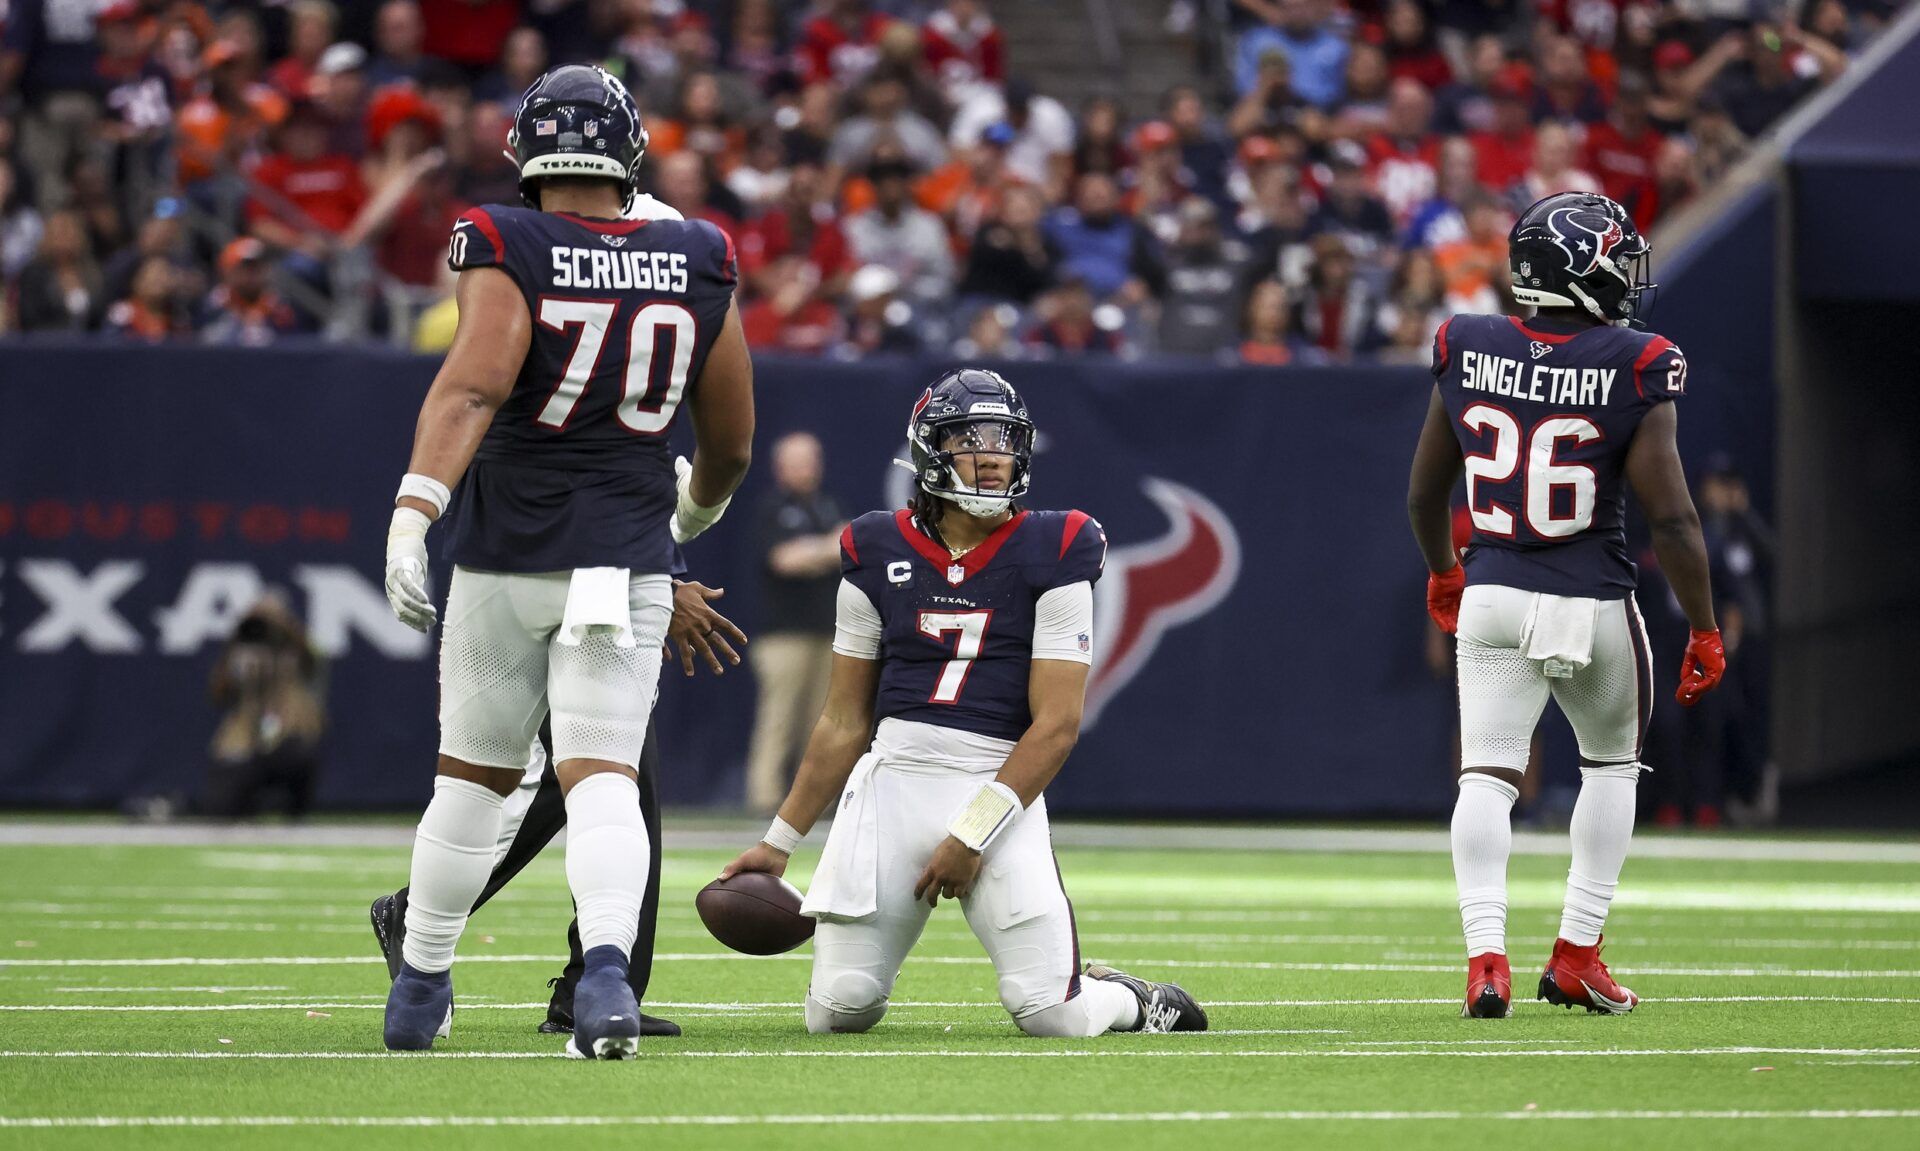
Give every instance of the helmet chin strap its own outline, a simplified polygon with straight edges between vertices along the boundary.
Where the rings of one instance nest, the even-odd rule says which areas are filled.
[[[989,518],[1003,514],[1008,511],[1015,496],[1011,491],[999,494],[984,492],[961,481],[956,469],[948,464],[947,471],[949,491],[929,493],[948,501],[970,515],[981,518]]]

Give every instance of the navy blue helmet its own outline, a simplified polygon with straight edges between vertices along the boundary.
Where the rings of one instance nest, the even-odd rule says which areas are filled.
[[[624,209],[630,205],[637,188],[639,166],[649,139],[633,99],[620,80],[596,66],[566,65],[544,73],[526,91],[508,137],[510,156],[520,173],[520,196],[529,207],[539,209],[538,178],[546,176],[603,176],[621,183]]]
[[[1540,307],[1566,307],[1584,311],[1604,323],[1627,326],[1639,317],[1641,295],[1656,286],[1649,281],[1651,246],[1621,205],[1598,193],[1566,192],[1547,197],[1530,206],[1514,225],[1509,238],[1509,258],[1514,296],[1519,302]]]
[[[924,392],[915,405],[907,429],[916,483],[925,493],[951,501],[970,514],[987,518],[1004,511],[1028,490],[1035,429],[1023,400],[1009,383],[996,372],[977,368],[960,368],[942,376]],[[953,465],[955,456],[970,453],[1009,455],[1013,458],[1013,475],[1006,489],[983,491],[962,482]]]

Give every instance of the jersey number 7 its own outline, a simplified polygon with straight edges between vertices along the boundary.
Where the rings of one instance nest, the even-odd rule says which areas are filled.
[[[975,659],[982,650],[993,612],[989,609],[958,612],[920,611],[917,616],[917,629],[924,635],[944,644],[947,633],[958,633],[954,658],[944,662],[929,703],[956,704]]]
[[[621,425],[636,433],[657,436],[670,426],[685,389],[697,338],[697,322],[691,312],[679,304],[655,302],[639,307],[628,326],[627,362],[623,376],[623,395],[614,412]],[[580,329],[560,380],[536,419],[540,426],[564,431],[597,369],[608,331],[619,308],[619,301],[542,297],[537,318],[543,327],[562,332],[575,325]],[[663,331],[668,337],[665,357],[656,355]],[[657,360],[665,360],[665,379],[656,379]]]

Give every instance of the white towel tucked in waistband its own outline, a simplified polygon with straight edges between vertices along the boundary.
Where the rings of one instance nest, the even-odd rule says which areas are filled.
[[[801,913],[817,919],[858,920],[877,913],[878,859],[878,804],[873,795],[873,775],[880,763],[880,757],[870,752],[859,759],[849,777],[824,850],[802,904]]]
[[[1519,651],[1527,658],[1542,662],[1544,675],[1551,678],[1567,678],[1590,663],[1599,604],[1597,599],[1536,594],[1520,630]]]
[[[636,642],[632,630],[629,600],[630,572],[627,568],[597,567],[573,570],[558,639],[561,644],[577,647],[586,636],[597,631],[610,631],[618,648],[633,648]]]

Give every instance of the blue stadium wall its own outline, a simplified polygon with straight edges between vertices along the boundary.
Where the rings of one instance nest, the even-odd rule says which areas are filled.
[[[196,789],[214,719],[205,684],[220,642],[262,584],[284,585],[331,660],[331,716],[320,804],[335,809],[416,808],[431,786],[436,673],[430,642],[391,620],[379,586],[384,527],[433,360],[336,346],[213,351],[14,341],[0,346],[0,806],[108,806],[130,795]],[[1423,570],[1404,523],[1405,474],[1430,385],[1420,369],[1228,369],[1179,363],[1082,364],[1010,365],[1043,428],[1033,502],[1086,509],[1108,526],[1113,552],[1100,591],[1100,653],[1088,729],[1051,797],[1059,811],[1228,816],[1430,814],[1451,804],[1452,689],[1424,667]],[[906,474],[894,467],[907,407],[943,363],[879,360],[853,364],[763,360],[758,367],[761,448],[788,429],[810,429],[826,442],[829,487],[850,511],[899,504]],[[755,696],[745,667],[723,679],[666,677],[659,708],[668,803],[735,803]],[[1767,394],[1757,367],[1717,372],[1678,329],[1696,363],[1687,420],[1688,451],[1728,448],[1755,462],[1770,457],[1770,422],[1742,396]],[[726,526],[689,549],[694,577],[731,589],[725,605],[749,630],[762,627],[748,521],[767,483],[759,466]]]

